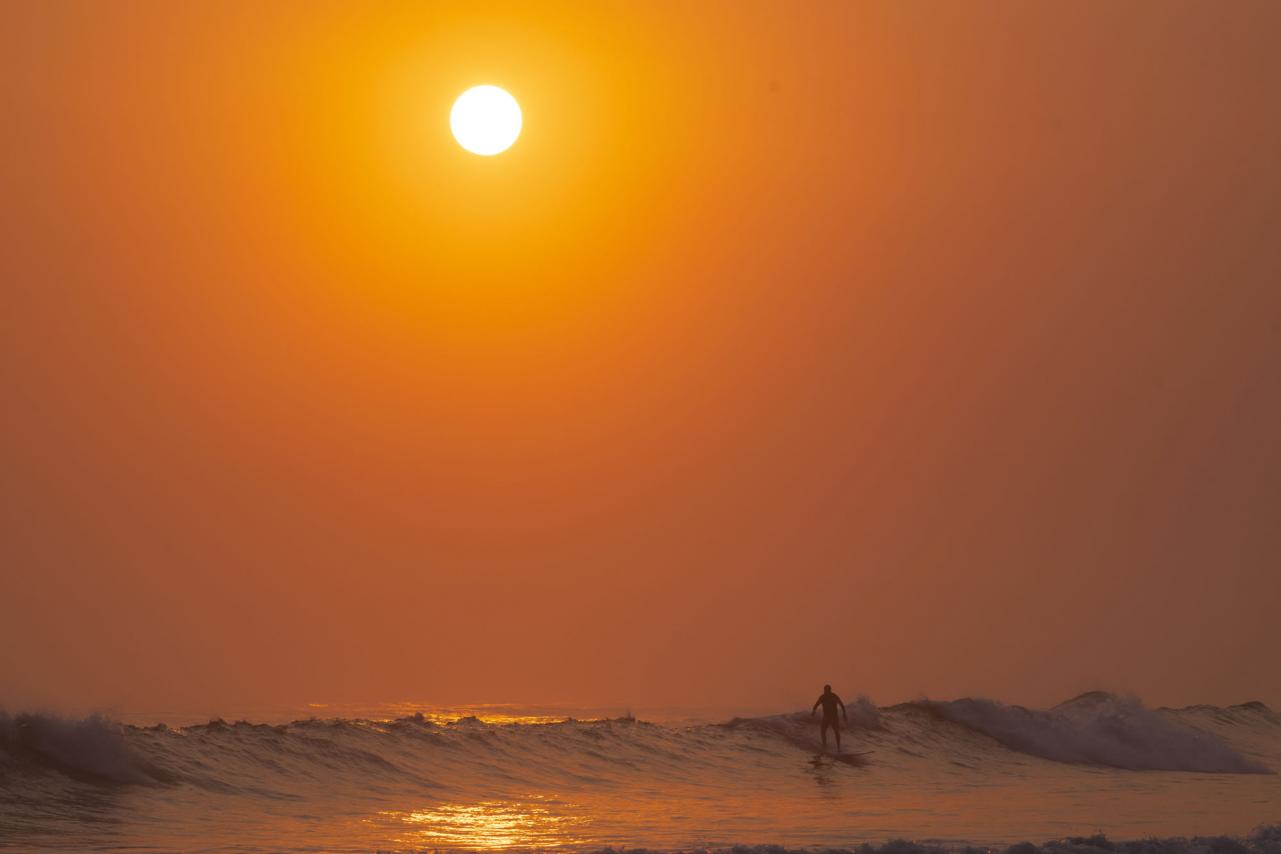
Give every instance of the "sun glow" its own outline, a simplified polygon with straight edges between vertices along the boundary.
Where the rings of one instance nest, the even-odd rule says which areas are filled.
[[[517,140],[522,128],[522,115],[518,102],[506,91],[493,85],[480,85],[467,90],[458,97],[451,110],[450,125],[454,137],[463,148],[478,155],[493,156],[506,150]]]

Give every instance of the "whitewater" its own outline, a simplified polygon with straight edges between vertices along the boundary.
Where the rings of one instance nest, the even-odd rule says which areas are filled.
[[[755,847],[774,853],[784,849],[846,849],[893,854],[974,848],[1022,854],[1281,854],[1281,716],[1259,702],[1226,707],[1148,708],[1136,698],[1093,692],[1049,709],[1029,709],[985,699],[925,700],[879,708],[864,698],[850,704],[843,755],[823,753],[809,712],[699,721],[672,715],[659,720],[511,706],[474,709],[392,706],[349,715],[322,709],[296,720],[142,724],[99,715],[73,719],[38,713],[0,712],[0,848],[18,850],[284,851],[567,850],[640,849],[678,851]]]

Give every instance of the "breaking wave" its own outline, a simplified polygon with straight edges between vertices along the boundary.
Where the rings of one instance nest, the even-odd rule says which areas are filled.
[[[148,765],[131,746],[129,728],[97,714],[77,720],[48,715],[24,713],[13,715],[0,711],[0,757],[5,761],[0,767],[39,768],[56,771],[75,779],[108,783],[149,783],[166,782],[172,779],[163,772]]]
[[[1136,698],[1093,691],[1048,710],[1031,709],[984,699],[963,699],[945,702],[922,702],[922,706],[940,718],[972,728],[1017,751],[1060,762],[1096,764],[1131,770],[1173,770],[1228,773],[1272,773],[1264,764],[1241,756],[1216,736],[1184,724],[1171,715],[1147,708]],[[1258,710],[1263,704],[1249,704]]]

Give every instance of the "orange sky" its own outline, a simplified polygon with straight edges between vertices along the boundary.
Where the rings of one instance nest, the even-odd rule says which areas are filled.
[[[221,708],[259,702],[430,700],[780,706],[807,704],[823,681],[880,700],[978,693],[1042,704],[1094,687],[1136,691],[1155,703],[1281,701],[1281,572],[1281,122],[1277,3],[382,4],[22,2],[0,9],[1,481],[0,705]],[[523,137],[499,158],[469,156],[449,138],[448,106],[461,90],[484,81],[508,88],[526,113]]]

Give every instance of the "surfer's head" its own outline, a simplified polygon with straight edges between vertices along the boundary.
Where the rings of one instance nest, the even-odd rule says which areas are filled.
[[[824,693],[829,693],[831,692],[831,688],[830,684],[825,684],[824,687]]]

